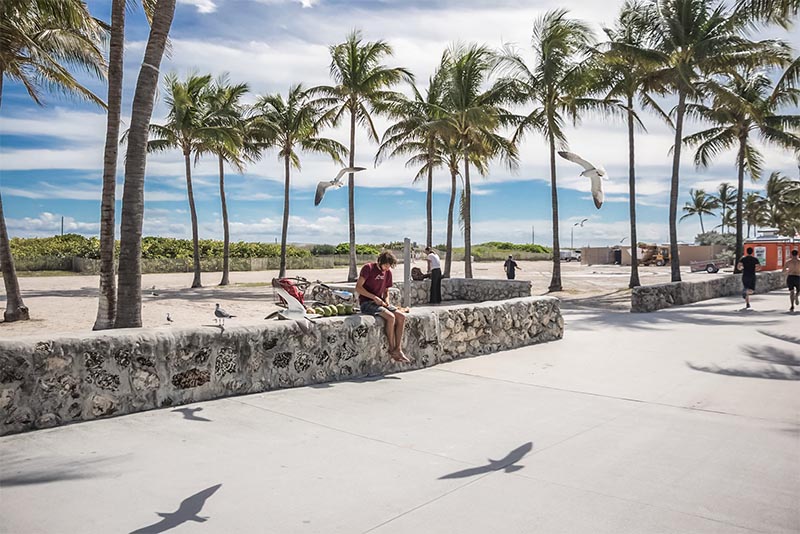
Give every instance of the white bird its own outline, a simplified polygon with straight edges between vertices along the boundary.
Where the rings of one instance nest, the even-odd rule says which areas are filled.
[[[559,150],[558,155],[567,160],[581,165],[584,169],[580,176],[585,176],[591,178],[591,190],[594,203],[597,209],[600,209],[604,201],[604,195],[602,187],[602,179],[607,179],[607,175],[605,171],[602,167],[594,165],[573,153]]]
[[[294,320],[304,333],[308,333],[311,320],[320,317],[320,315],[307,313],[306,307],[301,302],[291,295],[282,287],[277,279],[273,279],[272,284],[276,292],[287,304],[287,308],[278,312],[278,317],[283,319]]]
[[[338,188],[344,185],[341,179],[344,174],[358,172],[366,169],[362,167],[347,167],[341,169],[333,180],[327,181],[322,181],[318,183],[315,196],[314,205],[317,206],[320,204],[327,189],[331,187]]]
[[[216,318],[221,325],[224,326],[225,319],[237,317],[235,315],[231,315],[221,308],[219,304],[216,304],[215,312],[214,313]]]
[[[172,320],[170,313],[167,313],[166,316],[166,321],[170,323],[174,322],[173,321],[173,318]]]

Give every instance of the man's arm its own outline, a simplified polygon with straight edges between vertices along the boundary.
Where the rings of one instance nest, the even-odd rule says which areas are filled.
[[[372,300],[379,305],[383,305],[384,303],[382,298],[370,292],[364,287],[365,279],[364,277],[359,277],[357,281],[356,288],[356,292],[360,295]]]

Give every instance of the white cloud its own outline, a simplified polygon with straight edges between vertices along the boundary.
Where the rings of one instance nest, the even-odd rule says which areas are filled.
[[[216,3],[212,0],[178,0],[178,4],[183,4],[190,5],[196,7],[198,12],[202,14],[207,14],[215,12],[217,9]]]
[[[62,216],[60,215],[48,212],[42,212],[36,217],[26,217],[21,219],[7,218],[6,222],[9,232],[16,236],[35,237],[51,236],[60,233],[62,226]],[[75,233],[93,235],[99,235],[99,222],[81,222],[76,220],[72,217],[64,216],[63,223],[64,233]]]

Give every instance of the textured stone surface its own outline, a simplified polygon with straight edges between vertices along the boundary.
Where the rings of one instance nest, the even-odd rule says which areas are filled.
[[[259,326],[189,329],[166,328],[113,331],[43,341],[38,339],[0,340],[0,366],[3,382],[0,388],[0,435],[8,433],[234,395],[319,383],[425,367],[469,355],[479,355],[562,338],[563,323],[557,298],[529,297],[503,301],[416,309],[408,315],[404,349],[415,361],[401,367],[389,359],[383,320],[361,315],[317,319],[309,334],[303,334],[293,321],[269,321]]]
[[[737,274],[702,281],[678,282],[637,287],[632,290],[631,307],[631,312],[650,312],[676,305],[682,305],[710,299],[738,294],[742,291],[741,275]],[[765,292],[784,287],[786,275],[778,271],[757,273],[756,292]]]

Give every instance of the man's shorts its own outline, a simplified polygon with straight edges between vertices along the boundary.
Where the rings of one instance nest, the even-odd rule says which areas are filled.
[[[800,292],[800,275],[788,275],[787,278],[787,286],[789,290],[794,290]]]
[[[747,278],[743,277],[742,282],[744,290],[748,290],[755,291],[756,285],[756,279],[757,278],[753,277],[752,278],[748,277]]]
[[[393,312],[398,309],[394,306],[379,306],[372,300],[360,303],[360,310],[362,314],[371,315],[378,315],[384,311],[388,311]]]

